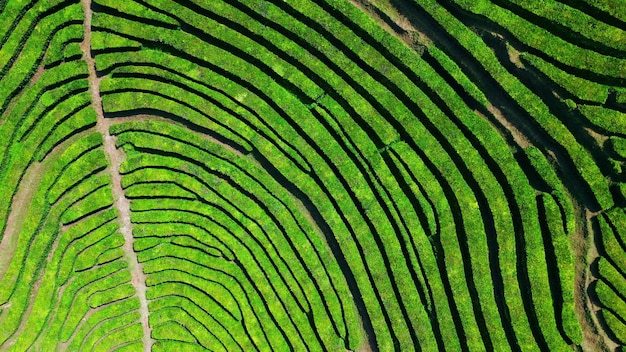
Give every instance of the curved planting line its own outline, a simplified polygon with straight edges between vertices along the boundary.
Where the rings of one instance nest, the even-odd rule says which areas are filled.
[[[169,313],[167,318],[172,318],[165,322],[154,324],[155,333],[157,340],[165,340],[166,338],[160,336],[167,336],[174,340],[185,342],[189,342],[202,347],[207,348],[206,344],[200,341],[198,337],[194,333],[194,331],[200,329],[195,326],[196,325],[204,327],[192,314],[181,308],[185,315],[181,317],[182,314],[175,308],[171,307],[170,309],[166,308],[162,308],[158,310],[153,310],[153,315],[157,320],[160,312],[169,311],[175,311],[178,316],[170,317],[174,314]],[[169,326],[178,328],[178,330],[183,329],[185,333],[180,333],[180,331],[173,330],[172,328],[164,328],[164,326]],[[191,336],[194,341],[187,341],[185,335]],[[207,333],[215,337],[215,335],[206,329]]]
[[[230,234],[230,230],[222,224],[225,220],[215,219],[214,220],[212,215],[196,213],[192,210],[177,210],[189,218],[193,218],[188,215],[194,214],[201,217],[205,223],[208,221],[215,221],[215,225],[222,227],[229,233],[231,237],[241,244],[243,248],[234,248],[237,254],[232,260],[238,266],[242,268],[242,271],[245,271],[246,278],[250,283],[254,285],[255,290],[260,297],[266,296],[262,292],[266,292],[268,282],[270,283],[272,295],[276,295],[277,290],[276,286],[270,278],[268,273],[268,269],[263,269],[268,265],[263,265],[262,260],[264,259],[259,255],[255,255],[252,246],[246,243],[235,234]],[[247,251],[255,262],[252,264],[262,270],[262,274],[261,278],[263,281],[262,285],[255,284],[250,275],[247,271],[253,271],[249,269],[245,269],[244,264],[249,262],[246,252]],[[281,334],[286,342],[290,343],[289,339],[281,326],[275,319],[274,314],[270,315],[276,326],[281,332]],[[285,307],[285,299],[278,296],[283,311],[288,311],[289,309]],[[265,309],[270,310],[267,303],[272,301],[268,298],[263,298]],[[295,325],[292,321],[292,317],[289,317],[290,323]],[[257,278],[259,273],[252,272]],[[263,288],[263,290],[259,290],[259,286]],[[228,238],[224,238],[229,241]]]
[[[270,285],[273,294],[277,296],[283,311],[288,312],[294,309],[293,303],[300,304],[295,298],[293,292],[290,292],[292,299],[288,299],[289,297],[279,294],[280,290],[275,278],[271,280],[270,275],[274,272],[278,273],[281,283],[287,285],[284,275],[278,268],[276,262],[254,233],[231,215],[232,214],[218,204],[212,204],[210,205],[223,214],[228,216],[228,220],[233,220],[237,227],[244,230],[246,234],[245,238],[252,238],[257,246],[263,249],[264,257],[270,258],[271,266],[275,271],[269,272],[269,268],[261,262],[262,258],[260,259],[255,258],[255,265],[262,269],[264,277]],[[293,329],[297,331],[299,337],[302,342],[306,343],[297,327],[299,326],[294,320],[290,313],[288,315],[289,320],[292,325]],[[253,252],[252,245],[244,244],[244,240],[238,238],[238,241],[246,247],[248,251]],[[206,214],[202,212],[198,212],[197,214],[211,219],[215,215],[210,214]],[[303,311],[302,307],[299,306],[300,310]],[[297,315],[301,320],[301,315]],[[182,205],[182,202],[177,202]],[[219,221],[219,219],[213,221]],[[142,211],[138,209],[137,211]]]
[[[1,257],[0,264],[0,281],[1,281],[8,267],[10,258],[6,253],[12,253],[16,242],[17,233],[21,227],[20,225],[24,218],[24,212],[28,209],[28,205],[37,189],[35,184],[36,178],[40,177],[41,164],[37,163],[30,167],[22,178],[21,184],[12,200],[12,207],[5,224],[0,241],[0,252],[6,254]]]
[[[189,298],[179,295],[172,294],[165,296],[155,296],[153,303],[150,307],[154,310],[158,310],[155,306],[163,306],[160,302],[160,300],[167,300],[182,299],[186,302],[191,303],[193,307],[197,308],[207,317],[214,319],[204,306],[200,306]],[[158,308],[161,309],[166,309],[169,307],[172,309],[181,309],[188,315],[198,322],[205,330],[210,335],[217,339],[215,335],[216,332],[208,327],[204,318],[196,313],[192,313],[189,308],[178,302],[172,302],[170,306],[164,306],[166,308]],[[248,319],[242,319],[242,323],[246,336],[252,343],[256,350],[260,350],[260,344],[263,344],[258,341],[258,338],[253,338],[249,328],[254,326],[254,322],[253,320],[249,327],[246,321]],[[258,313],[252,310],[252,314],[257,322],[257,326],[268,326],[259,317]],[[227,334],[241,347],[240,343],[236,340],[242,339],[241,335],[236,337],[232,335],[232,332],[227,330]],[[263,338],[269,346],[269,340],[267,335],[267,331],[263,328]],[[246,298],[249,302],[249,293],[244,290]],[[242,288],[245,286],[238,282],[238,283]]]
[[[61,174],[57,168],[48,168],[48,173],[44,176],[28,215],[27,226],[35,227],[31,237],[20,238],[21,243],[9,269],[12,277],[4,277],[5,282],[26,280],[29,284],[25,285],[11,285],[2,289],[11,291],[6,297],[12,297],[17,301],[26,301],[26,297],[19,297],[21,291],[28,290],[30,295],[30,303],[27,307],[28,313],[32,307],[33,300],[38,292],[34,288],[40,285],[44,277],[41,273],[42,269],[55,253],[56,245],[55,239],[58,232],[58,227],[60,212],[49,205],[42,205]],[[23,261],[31,264],[28,270],[19,270],[17,274],[13,266]],[[43,206],[43,212],[32,209]],[[74,156],[70,154],[66,159],[75,160]],[[11,327],[5,327],[4,331],[11,332]],[[87,164],[86,168],[88,172],[91,165]],[[24,317],[25,312],[21,311],[20,316]],[[29,275],[28,279],[24,279],[24,275]],[[82,152],[78,155],[89,155]],[[86,159],[79,159],[78,162]],[[73,201],[69,199],[69,204]],[[15,323],[20,320],[10,322]]]
[[[96,310],[92,310],[86,315],[70,338],[67,343],[60,344],[61,349],[66,347],[71,350],[80,348],[82,346],[91,346],[85,342],[93,336],[103,335],[105,332],[99,333],[100,330],[107,331],[111,330],[108,326],[112,321],[123,315],[134,315],[138,320],[140,316],[137,310],[139,307],[139,300],[128,299],[118,302],[113,302]],[[96,323],[92,323],[95,319]]]
[[[221,174],[217,174],[220,178],[228,180],[232,177],[219,173]],[[280,220],[279,222],[276,218],[274,222],[279,225],[282,229],[280,230],[284,233],[285,233],[285,229],[280,226]],[[245,174],[253,179],[256,177],[248,173],[248,171],[244,171]],[[244,189],[239,187],[239,190],[244,193],[248,193]],[[268,214],[270,214],[266,206],[262,206]],[[202,198],[199,194],[199,192],[194,193],[199,197],[197,198]],[[195,177],[197,175],[193,175],[189,174],[189,176]],[[262,183],[258,184],[262,187],[264,187]],[[290,246],[293,248],[293,243],[290,243]],[[269,194],[270,191],[267,188],[266,190]],[[223,161],[227,161],[226,159],[222,159]],[[298,259],[302,262],[302,258]],[[288,237],[287,239],[290,242],[291,242]],[[152,175],[153,174],[155,173],[151,171]],[[274,215],[270,215],[271,218]]]
[[[626,12],[609,1],[561,0],[305,0],[133,1],[97,0],[0,2],[0,249],[0,348],[12,350],[284,350],[349,351],[434,350],[617,350],[626,340],[626,183],[625,64]]]
[[[109,133],[108,126],[105,120],[100,93],[100,79],[96,75],[96,69],[91,50],[91,29],[92,12],[90,0],[82,0],[84,15],[84,39],[82,44],[83,56],[89,72],[89,83],[91,94],[91,103],[96,113],[97,119],[97,128],[104,138],[104,149],[110,163],[109,172],[113,180],[112,190],[116,199],[115,206],[117,210],[120,224],[120,231],[124,237],[125,242],[123,246],[132,275],[132,283],[140,302],[141,326],[143,333],[142,339],[144,351],[150,351],[154,340],[150,337],[149,314],[148,305],[145,294],[146,290],[145,279],[141,266],[133,249],[133,242],[132,227],[130,219],[130,205],[121,186],[121,177],[119,169],[123,156],[116,148],[113,138]]]

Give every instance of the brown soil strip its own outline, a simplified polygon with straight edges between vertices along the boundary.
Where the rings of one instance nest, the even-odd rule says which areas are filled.
[[[583,340],[581,344],[584,351],[615,351],[619,345],[612,341],[603,328],[603,324],[600,321],[597,313],[601,308],[594,303],[592,299],[588,294],[590,285],[598,280],[591,271],[591,264],[600,257],[596,243],[596,234],[591,225],[592,218],[598,216],[602,212],[591,212],[587,210],[578,217],[584,219],[584,237],[577,240],[584,241],[585,245],[584,251],[576,254],[580,259],[576,261],[578,277],[577,275],[576,287],[582,287],[582,289],[575,291],[576,308],[581,311],[578,316],[583,317],[581,326],[583,334]]]
[[[132,277],[132,282],[140,302],[140,308],[141,322],[143,333],[143,351],[151,351],[154,341],[151,337],[151,328],[149,324],[149,312],[146,294],[146,277],[139,262],[133,248],[134,239],[132,231],[130,204],[121,185],[120,165],[124,159],[124,154],[115,147],[115,137],[109,134],[110,121],[105,120],[100,93],[100,78],[96,76],[95,61],[91,54],[91,21],[92,17],[91,0],[81,0],[85,16],[84,25],[84,39],[80,46],[83,52],[83,58],[87,63],[89,75],[89,82],[92,104],[97,116],[97,129],[104,137],[104,149],[110,164],[108,171],[112,178],[112,189],[115,200],[114,206],[117,209],[121,232],[125,240],[123,247]]]
[[[598,145],[603,146],[605,142],[609,139],[609,137],[594,130],[588,127],[584,127],[584,130],[592,137],[597,141]]]
[[[510,132],[515,142],[522,148],[526,148],[532,145],[532,144],[523,133],[518,130],[503,114],[500,109],[490,103],[489,103],[487,107],[488,110],[498,121],[503,126]]]
[[[488,32],[493,36],[497,38],[505,44],[509,60],[517,67],[521,69],[525,69],[525,65],[521,62],[520,58],[521,52],[511,45],[502,34],[492,31]]]
[[[528,147],[533,145],[526,137],[523,133],[522,133],[512,124],[506,119],[500,109],[499,109],[489,102],[487,109],[498,122],[503,127],[510,132],[510,135],[515,143],[524,149]],[[487,117],[478,110],[474,110],[474,114],[475,113],[486,121],[489,122],[496,131],[499,131],[499,126],[495,126],[495,124],[490,121],[488,117]]]
[[[394,11],[390,14],[379,8],[375,3],[378,1],[366,0],[349,0],[353,5],[360,9],[378,22],[378,24],[391,34],[398,38],[410,47],[414,47],[419,44],[428,46],[432,43],[427,36],[412,25],[411,21],[404,16],[399,11]],[[392,8],[393,8],[393,5],[389,4]],[[386,0],[381,1],[386,3]]]
[[[32,86],[37,83],[43,74],[45,70],[43,65],[44,64],[40,65],[35,73],[31,79],[29,86]]]
[[[0,245],[0,283],[2,281],[11,261],[17,242],[19,232],[22,227],[23,222],[35,192],[41,176],[41,163],[33,163],[27,170],[20,183],[11,203],[10,212],[7,220],[7,224]]]
[[[509,45],[507,45],[508,52],[509,56],[509,60],[516,66],[521,69],[525,69],[525,65],[521,62],[520,58],[521,52]]]

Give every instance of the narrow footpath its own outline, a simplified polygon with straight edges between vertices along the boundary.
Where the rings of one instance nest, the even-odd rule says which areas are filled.
[[[114,205],[117,210],[120,230],[125,240],[123,247],[132,277],[132,283],[140,302],[140,312],[143,335],[143,351],[151,351],[154,341],[151,337],[151,329],[149,325],[149,313],[146,295],[146,278],[133,247],[134,240],[130,215],[130,203],[126,197],[121,185],[120,165],[124,159],[123,153],[115,147],[115,137],[109,134],[110,122],[105,120],[100,93],[100,79],[96,74],[95,63],[91,53],[91,23],[92,17],[91,0],[81,0],[85,17],[84,22],[84,39],[80,46],[83,52],[83,58],[87,63],[92,104],[97,116],[97,131],[104,136],[104,149],[110,164],[108,170],[112,178],[112,192],[115,199]]]

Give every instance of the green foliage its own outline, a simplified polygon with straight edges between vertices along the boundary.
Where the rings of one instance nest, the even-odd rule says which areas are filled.
[[[96,31],[92,33],[92,50],[115,49],[119,49],[140,48],[140,43],[136,41],[111,33]]]
[[[623,158],[626,157],[626,140],[625,138],[617,137],[614,136],[610,138],[608,142],[607,142],[614,151]]]
[[[575,270],[575,258],[572,254],[573,245],[570,240],[571,230],[564,226],[562,222],[562,215],[559,208],[562,204],[555,196],[542,196],[545,208],[545,215],[550,237],[554,251],[557,267],[562,297],[553,297],[553,300],[562,300],[563,304],[560,312],[555,312],[555,314],[560,315],[563,328],[566,334],[576,345],[582,341],[581,331],[576,314],[574,304],[575,300],[574,295],[576,273]]]
[[[503,1],[497,1],[498,5],[492,3],[487,7],[479,7],[479,11],[462,3],[458,4],[471,12],[485,15],[509,31],[519,40],[530,47],[540,50],[547,55],[569,66],[615,77],[624,78],[626,74],[626,68],[620,64],[620,59],[614,56],[604,55],[592,50],[584,49],[538,25],[526,20],[520,12]],[[551,10],[550,6],[538,1],[524,2],[525,6],[539,4],[547,12]],[[605,34],[610,37],[616,35],[623,36],[625,31],[615,29],[615,34],[603,33],[602,38]],[[559,13],[557,21],[562,21],[567,18],[567,14],[563,15],[563,10],[555,10]],[[605,42],[610,43],[614,40],[620,40],[615,38],[608,39],[604,37]],[[597,34],[589,34],[595,39],[600,35]],[[556,16],[553,10],[551,16]],[[591,20],[596,23],[602,22]],[[603,27],[602,23],[598,30]],[[551,1],[547,3],[556,3]]]
[[[544,1],[536,0],[526,1],[514,0],[513,3],[536,15],[559,24],[584,37],[604,44],[620,50],[626,49],[626,32],[622,29],[598,20],[585,12],[557,1]],[[611,11],[610,14],[614,14],[618,11]]]
[[[620,133],[626,129],[626,113],[615,110],[607,109],[601,106],[581,105],[578,108],[585,117],[594,125],[599,127],[603,130],[605,130],[611,133]]]
[[[597,314],[615,340],[624,341],[626,218],[622,209],[624,140],[623,131],[624,76],[622,11],[607,2],[421,0],[404,2],[400,8],[384,0],[365,6],[343,1],[228,0],[208,3],[98,0],[93,3],[12,1],[0,5],[0,245],[8,254],[0,255],[0,350],[142,350],[144,339],[152,339],[154,350],[510,350],[515,343],[520,350],[581,348],[583,332],[574,306],[582,249],[577,229],[594,230],[600,256],[595,288],[601,311]],[[139,319],[148,319],[152,334],[147,337]],[[529,80],[548,77],[539,90]],[[580,126],[564,118],[588,119]],[[94,55],[97,76],[89,68]]]
[[[83,31],[83,27],[79,24],[73,24],[59,30],[52,38],[49,44],[49,49],[46,53],[44,61],[45,66],[61,62],[75,55],[79,55],[82,53],[76,42],[82,41]],[[78,51],[75,51],[77,47]]]
[[[85,217],[109,207],[113,204],[113,200],[110,187],[102,187],[91,193],[76,203],[70,208],[65,211],[61,218],[61,222],[65,225],[75,222]]]
[[[574,96],[584,100],[602,103],[607,99],[609,87],[587,80],[581,78],[575,75],[558,68],[549,62],[542,59],[534,55],[525,52],[521,54],[525,65],[531,65],[531,67],[535,67],[561,87],[562,87]]]

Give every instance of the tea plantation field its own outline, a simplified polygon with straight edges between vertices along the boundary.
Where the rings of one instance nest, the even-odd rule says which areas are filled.
[[[0,351],[620,351],[626,342],[626,2],[617,0],[0,0]]]

